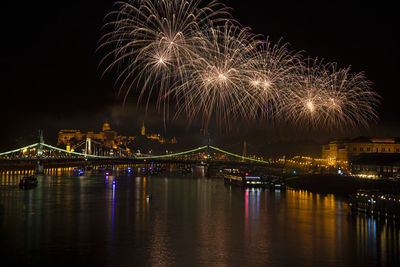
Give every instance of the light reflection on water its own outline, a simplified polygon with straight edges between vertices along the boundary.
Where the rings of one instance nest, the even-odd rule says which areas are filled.
[[[100,175],[75,177],[70,173],[56,170],[45,176],[40,176],[37,188],[23,191],[18,188],[19,175],[2,174],[1,178],[0,197],[0,242],[2,258],[12,260],[15,264],[70,265],[131,265],[135,263],[139,265],[263,265],[267,264],[290,265],[320,265],[331,266],[355,264],[378,265],[398,265],[400,261],[400,231],[399,222],[390,221],[361,214],[352,214],[346,203],[332,195],[324,195],[301,191],[289,190],[281,192],[258,189],[244,189],[234,186],[225,185],[221,179],[207,179],[203,177],[188,176],[180,177],[171,175],[167,177],[106,176]],[[146,196],[151,195],[150,201]]]

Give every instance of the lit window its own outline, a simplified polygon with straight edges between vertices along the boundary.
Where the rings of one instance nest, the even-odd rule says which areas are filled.
[[[380,151],[385,152],[385,148],[381,148],[383,149]]]
[[[364,148],[360,147],[360,151],[363,151],[363,149]]]
[[[367,151],[369,152],[370,151],[370,147],[367,147]]]

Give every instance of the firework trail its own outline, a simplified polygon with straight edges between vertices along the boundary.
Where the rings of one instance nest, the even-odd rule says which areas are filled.
[[[137,0],[128,2],[116,2],[117,11],[112,12],[106,16],[112,21],[108,23],[104,27],[111,27],[111,31],[105,34],[100,40],[101,44],[99,49],[106,47],[113,47],[111,51],[106,54],[101,64],[111,58],[112,62],[106,67],[105,72],[109,72],[112,69],[117,68],[118,76],[116,81],[120,86],[120,93],[126,89],[125,96],[127,96],[132,88],[141,88],[139,94],[141,99],[146,93],[149,97],[154,90],[158,92],[159,100],[163,99],[171,84],[182,79],[186,74],[181,65],[193,56],[192,52],[195,48],[196,32],[205,27],[212,21],[216,23],[225,20],[228,15],[226,7],[213,0],[201,8],[201,1],[168,0],[164,1],[154,0]]]
[[[371,90],[372,83],[365,77],[364,73],[352,73],[350,67],[346,68],[338,68],[336,63],[329,64],[327,86],[323,91],[325,95],[324,110],[325,108],[325,124],[329,127],[343,128],[350,125],[354,127],[359,126],[368,126],[369,121],[376,121],[378,117],[375,110],[379,103],[379,96]]]
[[[237,120],[267,119],[271,121],[285,121],[298,126],[310,128],[344,128],[348,126],[368,126],[369,122],[378,119],[375,109],[379,103],[379,96],[371,90],[371,84],[362,73],[352,73],[350,68],[339,68],[336,63],[324,63],[318,60],[302,60],[301,54],[290,51],[287,44],[282,43],[274,44],[252,33],[249,28],[244,28],[229,16],[229,8],[216,1],[158,0],[135,0],[127,2],[116,2],[116,10],[107,15],[108,22],[104,27],[109,30],[100,40],[99,50],[112,48],[106,54],[100,64],[106,66],[104,73],[116,70],[117,74],[116,82],[125,97],[134,89],[138,91],[140,102],[146,95],[148,104],[151,96],[156,95],[158,108],[163,107],[163,114],[168,113],[170,101],[174,102],[176,112],[174,117],[186,116],[189,123],[195,118],[201,118],[205,129],[212,120],[228,128]]]
[[[189,120],[200,115],[205,125],[208,125],[214,114],[217,124],[223,125],[226,122],[232,122],[239,118],[250,119],[256,116],[257,108],[257,102],[256,95],[251,93],[248,89],[249,85],[246,79],[251,74],[251,67],[249,57],[255,52],[258,40],[248,32],[248,29],[239,27],[229,22],[224,25],[219,27],[210,27],[206,31],[198,32],[198,43],[200,44],[195,51],[195,56],[183,66],[189,75],[185,81],[181,85],[174,88],[171,92],[180,101],[178,105],[178,116],[182,111],[186,114]]]
[[[246,78],[247,87],[250,92],[257,100],[258,113],[263,117],[271,119],[276,119],[283,107],[283,103],[286,102],[288,89],[291,81],[290,78],[293,72],[297,71],[297,69],[301,67],[300,54],[291,52],[287,48],[288,44],[281,44],[279,43],[274,45],[268,40],[259,43],[256,48],[257,48],[248,60],[249,60],[250,73]]]
[[[324,63],[321,61],[308,59],[306,66],[305,64],[293,74],[289,89],[281,111],[288,122],[293,123],[298,126],[304,126],[314,128],[323,128],[328,129],[361,126],[368,126],[368,122],[378,119],[375,109],[379,103],[379,96],[370,90],[371,82],[366,79],[363,73],[351,73],[350,68],[338,68],[336,63]]]

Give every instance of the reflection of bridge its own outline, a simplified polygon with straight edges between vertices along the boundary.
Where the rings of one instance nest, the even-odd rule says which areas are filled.
[[[89,138],[77,145],[74,149],[82,148],[82,153],[75,151],[70,151],[49,145],[44,142],[41,134],[38,143],[37,143],[6,152],[0,153],[0,168],[15,167],[36,167],[42,169],[43,167],[70,166],[83,163],[96,164],[115,164],[124,163],[131,164],[148,162],[165,163],[202,164],[213,165],[230,165],[265,166],[270,166],[269,162],[260,159],[248,157],[226,151],[214,146],[208,145],[180,152],[161,155],[150,155],[134,153],[120,148],[111,148],[104,145]]]

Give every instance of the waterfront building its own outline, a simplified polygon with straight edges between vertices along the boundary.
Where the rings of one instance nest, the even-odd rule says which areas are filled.
[[[363,153],[356,159],[351,162],[351,170],[353,175],[363,178],[375,179],[382,178],[389,178],[400,179],[400,153],[392,154],[394,153],[369,153],[371,154]]]
[[[343,164],[347,164],[351,161],[356,159],[362,154],[382,153],[386,154],[393,154],[395,153],[400,154],[400,138],[395,138],[361,137],[351,139],[332,139],[329,143],[322,146],[322,158],[328,160],[332,162],[342,162]]]

